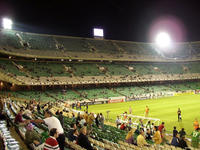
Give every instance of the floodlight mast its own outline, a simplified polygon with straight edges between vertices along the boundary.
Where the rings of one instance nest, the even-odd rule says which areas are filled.
[[[160,32],[156,37],[155,41],[156,45],[160,48],[169,48],[171,44],[171,39],[168,33],[164,32]]]
[[[168,56],[171,55],[173,52],[174,47],[175,48],[171,38],[170,39],[170,35],[166,32],[159,32],[156,37],[155,40],[155,47],[154,47],[157,52],[163,57],[167,59],[171,59],[173,58]]]
[[[12,29],[12,25],[13,23],[11,19],[7,18],[3,18],[2,21],[2,25],[4,29]]]
[[[104,35],[104,30],[100,28],[94,28],[93,30],[93,34],[94,38],[96,38],[103,39]]]

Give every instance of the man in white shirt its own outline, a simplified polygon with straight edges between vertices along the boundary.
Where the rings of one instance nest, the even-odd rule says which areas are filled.
[[[56,128],[59,135],[57,139],[55,140],[57,140],[59,144],[60,150],[64,150],[65,140],[65,138],[64,131],[60,122],[57,117],[52,116],[52,113],[51,112],[47,110],[46,112],[45,110],[45,119],[41,120],[42,119],[31,120],[31,122],[36,123],[43,123],[47,125],[49,130],[49,132],[52,128]]]

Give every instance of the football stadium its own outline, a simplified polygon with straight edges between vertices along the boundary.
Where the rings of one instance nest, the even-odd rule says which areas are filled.
[[[200,131],[199,121],[200,105],[200,41],[180,42],[172,42],[167,32],[160,32],[157,36],[154,42],[137,42],[133,41],[108,39],[104,38],[104,30],[101,28],[93,28],[95,38],[28,32],[12,29],[12,21],[7,18],[3,18],[3,26],[0,30],[0,150],[95,150],[172,150],[189,149],[187,150],[199,149]]]

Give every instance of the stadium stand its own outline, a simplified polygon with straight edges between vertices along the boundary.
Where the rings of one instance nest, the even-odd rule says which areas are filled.
[[[1,39],[0,44],[1,52],[5,54],[20,56],[32,58],[38,58],[61,59],[72,59],[99,60],[108,60],[133,61],[149,61],[170,62],[188,60],[197,60],[199,52],[199,42],[181,43],[176,43],[172,50],[170,50],[170,53],[166,53],[159,50],[154,44],[150,43],[131,42],[125,41],[119,41],[99,39],[82,38],[76,37],[62,36],[39,34],[29,33],[11,30],[7,30],[1,29],[0,34]]]
[[[17,126],[14,121],[14,118],[19,111],[21,107],[26,108],[32,107],[33,119],[44,119],[44,110],[48,109],[52,111],[55,116],[60,117],[54,114],[58,111],[63,111],[64,119],[64,129],[66,137],[70,129],[70,124],[74,123],[77,119],[74,114],[78,115],[78,112],[69,106],[75,104],[81,106],[87,104],[91,105],[105,103],[109,103],[115,98],[121,98],[125,101],[156,98],[160,97],[171,96],[176,93],[193,92],[200,91],[199,47],[199,42],[181,43],[176,43],[173,51],[169,54],[163,52],[159,52],[158,48],[152,43],[146,43],[85,38],[27,33],[18,31],[1,29],[0,34],[0,55],[2,56],[0,60],[0,97],[6,101],[4,108],[9,120],[15,127],[18,134],[25,140],[26,127],[22,126]],[[146,146],[142,147],[133,144],[129,144],[124,141],[128,131],[119,129],[109,125],[100,126],[96,125],[91,126],[89,121],[85,120],[88,124],[88,138],[94,149],[104,150],[109,149],[155,149],[155,145],[151,143]],[[66,138],[66,148],[80,150],[85,149]],[[33,130],[42,135],[47,130],[47,126],[36,124]],[[93,113],[88,114],[80,111],[79,113],[83,113],[79,117],[83,119],[86,116],[93,118]],[[165,144],[160,148],[165,149],[179,149]],[[5,122],[0,122],[0,132],[1,126],[5,127]],[[40,113],[37,109],[38,104],[42,108]],[[27,116],[23,116],[23,119],[31,119]],[[28,145],[31,149],[33,145]]]

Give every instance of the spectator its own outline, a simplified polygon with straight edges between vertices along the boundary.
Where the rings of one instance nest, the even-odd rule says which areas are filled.
[[[41,112],[40,111],[40,101],[37,105],[37,111],[40,115]]]
[[[88,121],[87,122],[90,127],[92,126],[90,125],[92,125],[95,118],[94,119],[94,114],[92,113],[90,113],[88,117]]]
[[[100,119],[99,113],[98,113],[95,119],[96,126],[99,127],[99,117]]]
[[[149,129],[151,132],[151,126],[152,128],[151,124],[151,120],[150,122],[149,120],[146,126],[146,129]]]
[[[64,150],[65,140],[65,138],[64,131],[60,122],[56,117],[52,116],[52,113],[48,110],[46,110],[45,113],[45,119],[41,120],[42,119],[31,120],[31,122],[38,123],[44,123],[48,126],[49,132],[52,128],[56,128],[58,133],[58,135],[57,140],[59,144],[60,150]]]
[[[137,138],[137,145],[140,147],[147,146],[148,145],[145,139],[144,134],[144,130],[142,129],[141,128],[140,133]]]
[[[142,127],[142,130],[144,128],[143,121],[142,119],[139,119],[139,122],[137,128],[139,131]]]
[[[155,131],[154,130],[154,123],[152,123],[151,126],[151,134],[153,135]]]
[[[180,146],[179,145],[179,141],[178,134],[175,134],[172,139],[171,144],[172,145],[176,147]]]
[[[77,143],[77,139],[79,134],[77,129],[75,129],[74,131],[73,129],[73,134],[69,140],[73,142],[73,143]]]
[[[161,134],[162,140],[162,144],[169,144],[167,138],[166,137],[166,133],[165,135],[166,130],[164,128]]]
[[[152,140],[151,133],[150,129],[147,128],[146,136],[146,140],[151,141]]]
[[[30,109],[32,108],[28,107],[27,108],[23,113],[23,115],[24,115],[30,118],[31,120],[32,118],[32,113]]]
[[[80,112],[78,112],[76,120],[76,123],[79,123],[81,119]]]
[[[186,131],[185,133],[184,128],[182,128],[180,132],[179,130],[180,139],[181,137],[186,135]]]
[[[44,150],[60,150],[59,145],[56,139],[58,138],[58,135],[59,133],[56,128],[53,128],[51,129],[49,135],[50,133],[50,137],[46,139],[44,146]]]
[[[126,123],[122,123],[120,127],[121,130],[125,130],[126,128]]]
[[[157,149],[161,148],[160,147],[161,141],[162,143],[161,135],[160,131],[159,131],[157,126],[154,126],[154,130],[155,132],[153,136],[153,139],[156,145]]]
[[[164,124],[166,123],[162,122],[159,126],[158,129],[160,132],[161,134],[164,128]]]
[[[131,127],[132,123],[132,121],[130,117],[128,120],[128,126]]]
[[[17,124],[24,123],[23,118],[22,120],[22,115],[24,111],[23,108],[20,108],[20,110],[16,116],[15,119],[15,123]]]
[[[144,127],[142,119],[139,119],[139,122],[137,126],[136,133],[139,134],[140,134],[140,129],[144,129]]]
[[[128,133],[125,139],[125,143],[126,142],[130,144],[133,144],[133,138],[134,130],[132,128]]]
[[[173,135],[174,138],[178,133],[177,129],[176,131],[176,126],[174,126]]]
[[[181,147],[183,149],[189,150],[188,146],[185,139],[185,136],[182,136],[180,139],[179,143],[179,147]]]
[[[34,146],[38,149],[43,147],[45,145],[41,144],[40,139],[41,141],[41,136],[33,129],[33,125],[30,123],[26,126],[25,141],[25,142],[27,145],[34,144]]]
[[[73,138],[74,130],[78,129],[77,128],[76,124],[74,123],[73,122],[70,126],[70,128],[67,134],[68,139],[71,141],[74,141],[72,140]]]
[[[80,135],[78,136],[77,141],[78,145],[79,145],[84,148],[88,150],[93,150],[93,149],[89,140],[88,139],[87,135],[86,137],[87,132],[87,128],[86,127],[82,127],[80,131]]]
[[[59,110],[57,110],[55,114],[58,115],[60,114]]]
[[[198,128],[192,132],[192,139],[191,143],[192,147],[197,148],[199,147],[200,135],[200,131],[199,133],[200,128]]]
[[[81,127],[85,125],[84,124],[86,123],[86,121],[82,115],[81,118],[80,123]]]
[[[75,121],[75,115],[72,111],[72,120]]]
[[[116,121],[116,126],[118,129],[121,124],[121,121],[118,115]]]
[[[99,124],[100,122],[100,126],[103,130],[104,128],[104,120],[105,120],[103,115],[104,114],[100,113]]]
[[[88,111],[85,111],[84,116],[85,121],[86,120],[87,123],[88,119]]]

